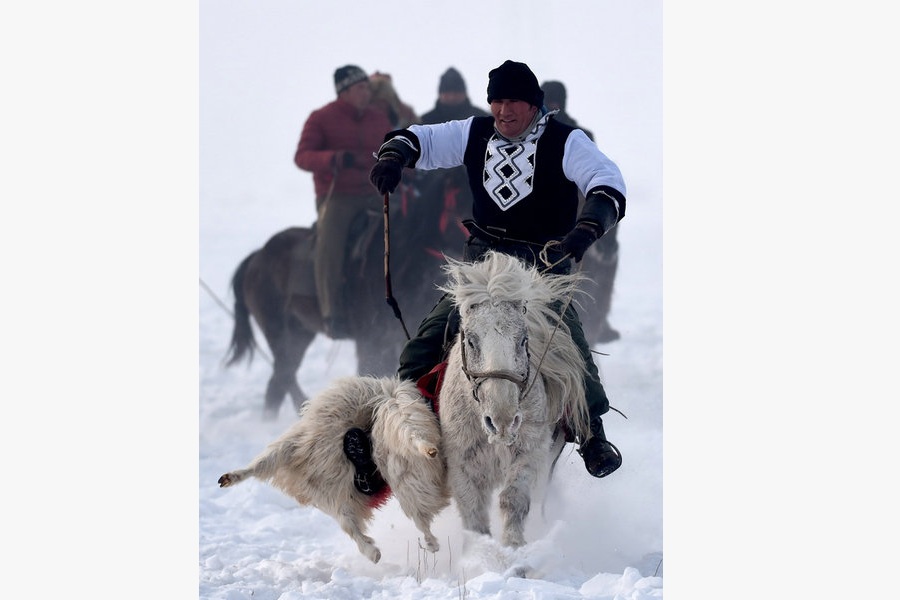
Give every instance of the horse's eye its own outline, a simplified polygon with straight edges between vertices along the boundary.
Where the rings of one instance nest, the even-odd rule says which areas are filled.
[[[523,336],[521,341],[519,345],[523,346],[527,345],[528,339],[528,337],[527,336]]]

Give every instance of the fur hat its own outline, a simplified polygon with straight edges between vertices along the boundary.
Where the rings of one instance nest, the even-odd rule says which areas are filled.
[[[534,106],[541,107],[543,103],[544,93],[541,89],[535,76],[527,65],[523,63],[506,60],[502,65],[489,71],[489,81],[487,89],[487,100],[489,104],[495,99],[512,99],[525,101]]]
[[[369,79],[367,75],[360,67],[353,65],[347,65],[337,69],[334,73],[334,80],[336,92],[338,94],[355,84]]]
[[[545,103],[557,103],[561,109],[565,109],[567,96],[566,89],[563,83],[559,81],[547,81],[541,86],[545,96]]]
[[[439,93],[448,92],[461,92],[465,93],[467,91],[465,81],[459,72],[455,68],[451,67],[441,76],[438,91]]]

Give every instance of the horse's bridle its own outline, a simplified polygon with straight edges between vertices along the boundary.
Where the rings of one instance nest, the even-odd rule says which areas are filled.
[[[459,335],[459,340],[461,355],[462,369],[467,378],[473,386],[472,393],[476,402],[482,402],[478,396],[478,389],[483,382],[488,379],[502,379],[510,381],[516,384],[519,388],[519,401],[520,403],[526,392],[526,388],[530,374],[530,357],[527,334],[525,339],[526,353],[526,369],[524,375],[505,369],[493,371],[478,372],[469,370],[466,352],[465,335],[465,330],[461,327]]]

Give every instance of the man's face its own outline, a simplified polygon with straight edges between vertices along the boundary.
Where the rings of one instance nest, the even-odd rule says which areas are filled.
[[[363,80],[349,87],[341,93],[341,97],[359,110],[363,109],[370,103],[372,96],[372,90],[369,80]]]
[[[491,111],[494,118],[496,128],[503,137],[512,138],[521,135],[531,123],[538,109],[527,102],[521,100],[501,99],[495,99],[490,104]]]

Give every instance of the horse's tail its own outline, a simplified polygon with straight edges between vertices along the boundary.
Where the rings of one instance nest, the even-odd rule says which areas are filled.
[[[234,298],[234,327],[229,348],[229,357],[226,362],[226,367],[237,363],[246,355],[251,362],[256,344],[250,320],[250,313],[244,297],[243,286],[245,274],[251,260],[257,253],[253,252],[240,263],[233,276],[231,282]]]

